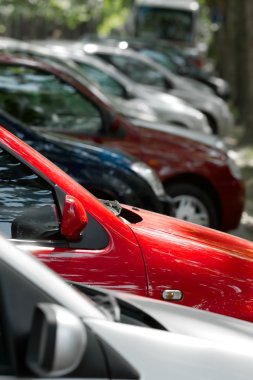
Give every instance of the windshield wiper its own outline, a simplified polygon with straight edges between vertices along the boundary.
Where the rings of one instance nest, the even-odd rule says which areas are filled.
[[[120,307],[116,299],[113,295],[109,294],[108,294],[104,291],[95,288],[88,285],[83,284],[70,281],[66,281],[70,284],[69,285],[74,287],[82,294],[89,298],[90,298],[109,320],[112,320],[116,322],[120,322],[121,318],[121,314]]]
[[[93,299],[99,309],[106,314],[108,318],[116,322],[120,322],[121,318],[121,315],[120,308],[117,301],[115,297],[109,294],[105,295],[97,295],[91,299]]]
[[[114,215],[119,216],[121,214],[122,208],[119,202],[115,200],[116,201],[114,201],[99,199],[110,211],[114,213]]]

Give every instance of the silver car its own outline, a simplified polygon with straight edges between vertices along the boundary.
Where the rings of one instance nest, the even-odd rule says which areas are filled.
[[[47,379],[52,377],[70,379],[80,378],[95,379],[165,379],[192,380],[201,379],[218,380],[231,379],[244,380],[252,378],[253,364],[253,324],[231,318],[152,300],[141,297],[94,290],[78,286],[79,291],[75,290],[31,256],[18,250],[0,237],[0,287],[1,297],[0,320],[0,380],[35,378]],[[91,299],[83,293],[91,293]]]
[[[151,86],[137,84],[114,67],[93,56],[90,56],[77,50],[72,50],[68,55],[83,71],[86,76],[97,83],[104,92],[111,96],[116,97],[115,101],[121,102],[125,107],[139,111],[142,115],[146,113],[150,114],[150,109],[157,116],[157,120],[152,120],[177,125],[186,128],[204,133],[211,134],[212,131],[204,114],[198,111],[182,100],[177,97],[155,89]]]
[[[117,47],[105,46],[93,43],[77,43],[76,48],[82,48],[88,54],[94,54],[109,63],[112,64],[135,82],[144,85],[148,85],[158,89],[162,92],[167,92],[180,98],[206,115],[208,121],[213,133],[222,136],[229,136],[233,123],[232,115],[226,103],[221,99],[212,94],[207,88],[196,81],[182,78],[174,74],[158,63],[140,53],[130,50],[132,49],[123,50]]]

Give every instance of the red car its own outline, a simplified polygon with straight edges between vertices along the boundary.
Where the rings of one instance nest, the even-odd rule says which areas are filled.
[[[131,122],[120,115],[120,110],[114,108],[110,100],[78,73],[61,65],[24,58],[19,58],[11,56],[0,56],[0,107],[24,122],[42,132],[55,132],[73,136],[81,139],[90,140],[125,151],[140,159],[156,169],[169,195],[174,198],[176,205],[176,217],[210,227],[216,228],[225,231],[236,228],[240,220],[244,204],[244,188],[237,169],[235,165],[225,152],[218,148],[215,143],[208,143],[209,136],[198,136],[187,138],[187,131],[179,128],[180,132],[168,126],[148,125],[142,121]]]
[[[158,299],[173,300],[186,305],[228,315],[253,322],[253,243],[217,231],[162,215],[130,207],[112,203],[107,207],[45,158],[1,127],[0,129],[0,231],[19,246],[28,249],[51,268],[69,280],[125,291]]]

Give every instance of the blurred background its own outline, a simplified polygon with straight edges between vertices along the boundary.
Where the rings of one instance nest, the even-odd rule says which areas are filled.
[[[195,66],[216,77],[223,78],[229,85],[230,91],[228,102],[233,115],[235,124],[231,133],[225,137],[226,143],[234,152],[234,159],[241,168],[246,187],[246,204],[239,228],[231,233],[253,240],[253,135],[252,131],[253,125],[253,25],[253,1],[243,0],[198,0],[199,9],[196,22],[185,13],[165,15],[165,11],[148,15],[148,10],[144,9],[145,1],[129,0],[0,0],[0,36],[3,41],[8,38],[26,41],[36,41],[49,40],[53,43],[64,41],[97,41],[107,44],[111,40],[115,39],[119,42],[131,43],[131,38],[140,38],[144,41],[158,41],[170,44],[171,49],[175,47],[191,59]],[[169,30],[164,23],[175,16],[182,19],[184,23],[184,30],[178,31],[177,37],[174,30]],[[147,2],[150,11],[155,0]]]

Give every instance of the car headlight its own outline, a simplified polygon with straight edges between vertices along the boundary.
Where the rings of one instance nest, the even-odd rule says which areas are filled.
[[[242,176],[241,171],[239,167],[230,156],[229,156],[227,160],[227,163],[230,171],[233,177],[237,179],[237,180],[241,180],[242,178]]]
[[[155,194],[159,197],[165,195],[165,191],[161,181],[160,180],[158,176],[154,170],[146,164],[142,162],[135,162],[131,165],[131,169],[138,174],[144,179],[146,180],[153,190]]]
[[[206,125],[204,122],[203,124],[203,132],[206,134],[212,135],[212,129],[207,122]]]
[[[216,138],[215,145],[215,147],[219,150],[226,152],[227,152],[227,147],[224,141],[218,138]]]

